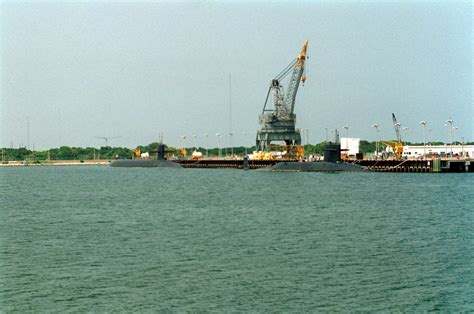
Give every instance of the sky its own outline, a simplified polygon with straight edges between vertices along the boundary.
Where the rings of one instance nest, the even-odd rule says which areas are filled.
[[[406,141],[423,142],[423,131],[419,121],[425,120],[427,141],[446,141],[449,137],[445,121],[452,117],[456,140],[474,141],[472,45],[472,5],[470,1],[208,1],[161,2],[92,1],[72,2],[2,1],[0,8],[0,52],[1,56],[0,115],[0,147],[28,146],[37,150],[61,146],[101,147],[106,142],[98,137],[110,137],[108,145],[133,147],[158,141],[160,132],[169,146],[218,146],[217,132],[222,134],[222,145],[254,145],[258,123],[271,79],[296,57],[306,38],[309,42],[305,86],[300,86],[296,99],[297,128],[308,129],[303,142],[318,143],[326,139],[326,130],[338,129],[342,136],[355,137],[372,141],[377,138],[373,124],[379,124],[379,139],[395,139],[391,116],[394,112],[403,129],[402,136]]]

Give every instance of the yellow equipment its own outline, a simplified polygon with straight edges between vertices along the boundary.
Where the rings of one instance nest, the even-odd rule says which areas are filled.
[[[136,157],[140,158],[141,157],[141,153],[140,149],[132,149],[132,151],[134,154],[133,159],[137,158]]]
[[[251,158],[251,160],[272,160],[274,159],[271,153],[269,152],[264,152],[260,151],[258,152],[254,152],[254,153]]]
[[[400,142],[396,141],[382,141],[380,142],[391,148],[392,151],[394,155],[395,159],[400,160],[402,159],[403,150],[403,146]]]
[[[401,129],[401,123],[398,122],[394,113],[392,113],[392,119],[394,126],[397,139],[396,143],[393,141],[389,142],[393,144],[390,145],[392,148],[396,158],[398,159],[402,159],[403,150],[403,146],[402,141],[400,129]]]
[[[283,159],[294,160],[300,160],[304,158],[304,147],[300,145],[268,145],[267,147],[271,151],[263,152],[258,152],[256,155],[256,159],[263,160]]]

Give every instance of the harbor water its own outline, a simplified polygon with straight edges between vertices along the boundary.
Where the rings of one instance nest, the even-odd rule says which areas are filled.
[[[71,166],[67,167],[17,167],[0,169],[0,312],[131,311],[241,311],[290,312],[337,311],[474,311],[474,175],[467,173],[449,174],[385,173],[307,173],[224,170],[154,168],[116,168],[100,166]]]

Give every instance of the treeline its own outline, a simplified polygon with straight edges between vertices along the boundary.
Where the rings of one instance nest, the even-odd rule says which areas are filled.
[[[81,160],[104,159],[111,159],[116,157],[120,158],[124,158],[127,156],[131,156],[131,152],[128,148],[116,147],[102,147],[99,149],[90,147],[84,148],[78,147],[60,146],[62,147],[41,151],[33,151],[26,148],[2,148],[2,160],[9,161],[17,160],[15,161],[54,160]]]
[[[1,148],[1,155],[2,161],[25,161],[62,160],[84,160],[115,159],[123,159],[132,158],[133,152],[131,149],[123,147],[110,147],[110,146],[98,148],[89,147],[85,148],[78,147],[60,146],[62,147],[39,151],[33,151],[26,148]],[[237,146],[239,147],[211,148],[207,149],[202,147],[195,148],[191,147],[186,148],[188,157],[195,149],[200,152],[205,156],[215,157],[218,156],[229,156],[233,154],[242,157],[245,153],[249,154],[256,150],[255,146],[249,147]],[[324,145],[328,142],[322,142],[314,145],[310,144],[304,145],[305,155],[323,154]],[[360,142],[360,152],[366,155],[374,152],[376,148],[376,141],[371,142],[362,140]],[[136,148],[143,152],[150,152],[151,157],[155,153],[159,144],[155,142],[147,145],[141,145]],[[179,158],[182,149],[165,146],[169,154]],[[385,149],[386,145],[379,142],[379,150]],[[431,145],[445,145],[441,142],[432,142]],[[408,145],[424,145],[421,143],[405,143]],[[474,143],[465,143],[465,145],[473,145]],[[458,142],[453,145],[462,145]]]

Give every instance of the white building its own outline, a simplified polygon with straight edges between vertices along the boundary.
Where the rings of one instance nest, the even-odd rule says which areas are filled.
[[[441,157],[451,156],[455,156],[474,157],[474,145],[452,145],[448,145],[434,146],[429,145],[423,146],[424,145],[416,146],[403,146],[403,156],[409,159],[414,159],[421,158],[425,155],[431,156],[433,155],[437,155]]]
[[[347,156],[348,155],[354,157],[359,153],[360,139],[361,138],[346,138],[342,137],[341,139],[340,137],[341,153],[341,157]],[[349,149],[348,150],[348,151],[345,150]]]

